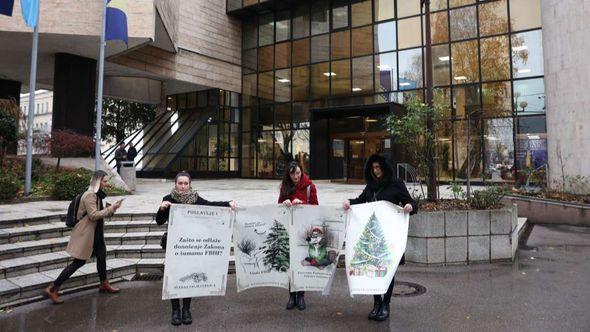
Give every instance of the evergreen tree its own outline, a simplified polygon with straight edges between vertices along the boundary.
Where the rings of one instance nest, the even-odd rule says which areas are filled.
[[[354,248],[355,253],[350,265],[355,266],[365,266],[369,265],[377,267],[378,266],[385,266],[390,264],[390,257],[389,252],[384,234],[379,221],[373,212],[371,216]]]
[[[265,256],[263,261],[265,265],[269,266],[277,271],[287,271],[289,267],[289,236],[286,228],[275,220],[269,234],[264,242],[265,246],[263,251]]]

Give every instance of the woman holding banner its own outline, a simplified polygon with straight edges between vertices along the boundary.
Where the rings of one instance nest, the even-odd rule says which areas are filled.
[[[299,204],[303,204],[318,205],[317,192],[315,186],[306,174],[304,174],[300,166],[296,161],[291,161],[284,174],[282,179],[278,201],[279,204],[283,204],[288,207]],[[303,291],[297,292],[290,292],[290,294],[286,309],[291,311],[296,305],[299,310],[303,310],[306,308]]]
[[[407,189],[402,180],[393,177],[393,168],[382,155],[374,154],[369,157],[365,166],[364,176],[366,181],[366,186],[361,194],[355,199],[346,200],[343,205],[344,209],[349,209],[350,205],[370,202],[384,200],[403,207],[405,213],[415,214],[418,208],[416,203],[409,194]],[[393,278],[386,293],[382,295],[374,295],[374,306],[368,316],[368,320],[385,321],[389,316],[390,301],[392,295],[395,277]]]
[[[169,218],[171,204],[187,204],[230,207],[234,210],[237,206],[236,201],[208,201],[200,196],[197,191],[192,189],[191,184],[191,177],[189,173],[182,171],[175,176],[175,185],[170,194],[164,196],[156,215],[156,221],[159,226],[167,222]],[[171,324],[177,326],[181,324],[187,325],[192,323],[192,319],[190,309],[191,298],[183,298],[182,315],[180,309],[180,303],[179,299],[171,299],[172,311]],[[166,241],[165,237],[161,243],[164,249]]]

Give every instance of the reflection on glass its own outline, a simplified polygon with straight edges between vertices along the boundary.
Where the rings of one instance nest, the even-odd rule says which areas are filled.
[[[435,11],[445,9],[447,8],[447,0],[431,0],[430,3],[430,9],[431,11]]]
[[[243,58],[242,62],[243,74],[249,74],[257,71],[257,51],[256,49],[252,49],[243,52]]]
[[[311,72],[311,77],[312,97],[313,99],[329,96],[329,79],[332,74],[329,70],[329,63],[325,62],[326,63],[321,63],[312,65]]]
[[[258,29],[256,19],[255,17],[244,21],[243,26],[243,30],[244,48],[247,49],[252,48],[257,46],[257,41]]]
[[[542,78],[538,78],[536,79],[520,80],[514,81],[513,86],[514,94],[513,103],[516,113],[520,115],[539,114],[545,113],[546,106],[545,101],[545,96],[544,83]]]
[[[498,82],[496,83],[482,83],[482,97],[483,103],[482,108],[484,117],[497,117],[512,116],[512,99],[511,95],[510,82]]]
[[[374,0],[375,20],[376,21],[380,21],[392,19],[395,17],[394,4],[394,0]]]
[[[275,47],[275,68],[283,68],[291,66],[291,43],[289,42],[283,42],[285,43],[276,44]]]
[[[391,21],[393,22],[382,23],[375,26],[374,37],[375,49],[375,53],[390,51],[396,49],[396,28],[395,21]]]
[[[373,66],[372,56],[365,56],[367,57],[355,58],[352,61],[352,67],[353,81],[351,90],[353,94],[364,94],[368,93],[373,92],[373,77],[371,69]]]
[[[494,182],[505,181],[509,181],[514,179],[513,171],[514,155],[513,124],[512,118],[502,118],[498,119],[484,120],[484,139],[485,167],[484,172],[487,178]]]
[[[536,76],[540,76],[544,74],[543,59],[542,32],[541,30],[537,30],[528,32],[516,34],[512,36],[512,53],[513,77],[518,78]]]
[[[302,65],[304,64],[308,64],[310,55],[309,51],[310,43],[310,39],[308,38],[293,41],[293,49],[292,47],[293,56],[292,61],[294,66]]]
[[[293,21],[293,38],[295,39],[309,36],[310,25],[310,21],[309,6],[305,4],[297,6],[295,9]]]
[[[464,42],[456,43],[451,44],[451,54],[453,83],[458,84],[476,82],[479,80],[478,52],[477,41],[468,41]]]
[[[332,47],[331,50],[331,59],[337,59],[346,58],[350,57],[350,30],[341,31],[332,33],[331,36]]]
[[[398,18],[399,18],[410,16],[420,14],[421,10],[421,0],[405,0],[401,1],[397,0],[397,10]]]
[[[466,179],[468,173],[471,180],[481,180],[482,172],[482,151],[481,138],[482,134],[481,121],[472,118],[469,122],[466,120],[454,122],[455,134],[454,155],[455,153],[455,165],[454,169],[456,178],[462,179]]]
[[[293,136],[293,152],[295,156],[295,160],[302,166],[305,173],[309,174],[309,154],[310,150],[309,145],[309,140],[310,136],[309,134],[309,130],[295,130]]]
[[[398,23],[398,29],[399,33],[398,42],[398,46],[400,49],[420,46],[422,42],[421,35],[421,23],[419,17],[414,17],[409,19],[399,20]]]
[[[346,4],[348,1],[339,0],[335,0],[333,4],[332,15],[332,29],[338,29],[348,27],[349,24],[348,19],[348,5]]]
[[[476,2],[476,0],[450,0],[450,6],[451,8],[456,7],[472,4]]]
[[[448,121],[442,121],[437,124],[436,141],[436,151],[438,159],[437,162],[439,179],[444,179],[448,180],[452,179],[453,162],[452,159],[452,143],[453,139],[452,134],[452,122]]]
[[[508,32],[508,18],[506,0],[502,0],[500,1],[494,1],[483,3],[479,6],[479,12],[480,34],[482,36],[494,35]]]
[[[289,11],[285,11],[277,13],[276,26],[276,42],[287,40],[291,39],[291,21],[289,17],[290,15]]]
[[[275,107],[275,129],[285,130],[286,129],[288,130],[291,126],[291,104],[287,103],[288,104],[277,104]]]
[[[293,126],[297,128],[309,128],[309,105],[306,103],[293,103]]]
[[[510,13],[511,19],[512,31],[517,31],[537,28],[541,27],[541,0],[510,0]]]
[[[259,46],[263,46],[268,45],[274,43],[274,17],[272,13],[268,13],[259,17],[259,36],[258,34],[259,42]]]
[[[242,91],[244,95],[257,96],[257,75],[255,74],[251,74],[247,75],[243,75],[243,82]]]
[[[351,90],[350,83],[350,60],[342,60],[338,61],[333,61],[331,65],[331,83],[332,95],[338,96],[341,95],[346,95],[350,94]]]
[[[455,110],[455,114],[456,118],[463,118],[472,117],[479,112],[479,95],[477,86],[473,85],[468,85],[466,86],[458,86],[453,88],[453,107]]]
[[[435,44],[446,42],[448,42],[449,37],[448,20],[448,15],[446,11],[435,13],[431,13],[431,23],[430,21],[431,29],[431,35],[432,43]]]
[[[292,80],[293,100],[297,101],[306,100],[309,98],[309,66],[301,66],[299,67],[294,67],[293,69]]]
[[[271,178],[274,176],[273,171],[274,171],[273,152],[273,132],[272,131],[268,132],[260,132],[256,141],[258,148],[257,173],[258,177],[263,178]]]
[[[271,71],[269,72],[264,72],[259,74],[259,82],[258,87],[259,97],[270,100],[272,100],[273,96],[273,72]]]
[[[273,108],[272,106],[260,106],[258,109],[258,128],[261,130],[272,130],[273,128],[274,119]]]
[[[422,70],[423,66],[422,61],[422,50],[421,48],[407,50],[399,52],[399,90],[407,90],[422,87]]]
[[[471,7],[467,7],[451,10],[450,13],[451,40],[454,41],[471,38],[477,37],[477,28],[476,7],[472,5]]]
[[[516,170],[539,169],[546,165],[548,160],[547,149],[547,140],[545,116],[534,116],[530,117],[517,117],[517,137],[516,160]],[[519,172],[519,182],[524,183],[527,177],[526,172]]]
[[[375,86],[376,92],[391,91],[397,90],[397,69],[396,52],[389,52],[391,53],[386,53],[375,55]]]
[[[311,31],[313,35],[324,33],[329,31],[329,1],[326,0],[314,1],[314,6],[312,6],[311,21]]]
[[[372,23],[372,19],[371,0],[367,0],[363,1],[357,2],[351,5],[351,9],[352,13],[351,18],[353,28],[354,27],[360,26]]]
[[[329,60],[329,35],[318,36],[312,37],[311,46],[312,47],[311,54],[311,59],[312,63],[325,61]]]
[[[352,29],[352,57],[371,54],[373,51],[373,41],[372,34],[373,30],[372,26],[368,26],[362,28]]]
[[[285,69],[281,70],[277,70],[275,73],[275,102],[285,102],[290,101],[291,97],[291,80],[290,69]]]
[[[509,42],[507,36],[499,36],[497,37],[487,38],[481,40],[481,60],[482,80],[487,81],[504,80],[510,78],[510,63]]]
[[[273,69],[274,47],[273,45],[269,45],[269,46],[262,47],[258,49],[258,67],[259,71],[265,71]]]
[[[444,44],[446,45],[432,46],[433,82],[434,86],[446,85],[450,85],[450,57],[449,52],[448,45]]]

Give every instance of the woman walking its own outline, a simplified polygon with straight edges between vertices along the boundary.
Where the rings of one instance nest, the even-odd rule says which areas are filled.
[[[318,205],[317,192],[315,186],[306,174],[305,175],[297,162],[293,161],[288,166],[281,182],[280,193],[278,201],[279,204],[283,204],[288,207],[299,204],[303,204]],[[290,294],[286,309],[291,311],[296,305],[299,310],[304,310],[306,307],[304,297],[304,291],[294,292],[290,292]]]
[[[418,208],[416,203],[409,194],[407,189],[402,180],[393,177],[393,169],[383,156],[376,154],[372,154],[366,162],[364,175],[366,182],[366,186],[361,194],[355,199],[346,200],[343,205],[344,209],[349,209],[351,204],[358,204],[382,200],[388,201],[394,204],[402,206],[405,213],[415,214]],[[368,320],[385,321],[389,316],[390,302],[393,290],[394,282],[395,278],[393,278],[386,293],[382,295],[374,295],[374,306],[368,316]]]
[[[121,206],[122,199],[113,204],[105,208],[102,202],[106,196],[104,190],[108,185],[107,172],[100,170],[94,172],[88,189],[81,198],[76,218],[80,220],[74,227],[71,233],[69,242],[66,251],[70,256],[74,257],[74,261],[64,269],[54,282],[49,285],[44,291],[44,295],[50,299],[56,304],[63,303],[58,294],[61,285],[76,271],[85,264],[88,259],[95,255],[100,282],[99,291],[105,293],[118,293],[119,289],[111,286],[108,281],[107,277],[106,260],[107,252],[104,237],[104,219],[112,216]]]
[[[191,184],[191,177],[189,173],[183,171],[177,174],[175,178],[175,185],[170,194],[164,196],[156,215],[156,221],[158,225],[162,225],[167,222],[169,218],[170,208],[171,204],[191,204],[196,205],[223,206],[235,209],[238,205],[233,201],[224,201],[210,202],[200,196],[197,191],[192,189]],[[181,324],[187,325],[192,323],[192,317],[190,311],[191,298],[182,298],[182,315],[180,308],[180,303],[179,299],[172,299],[171,302],[172,309],[171,324],[177,326]]]

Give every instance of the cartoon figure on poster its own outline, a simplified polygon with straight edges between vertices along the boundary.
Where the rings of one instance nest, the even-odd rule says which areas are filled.
[[[338,253],[337,249],[333,248],[328,251],[329,233],[326,226],[320,227],[315,226],[311,229],[306,236],[305,241],[308,245],[308,256],[300,263],[304,266],[314,266],[321,270],[334,263]]]

